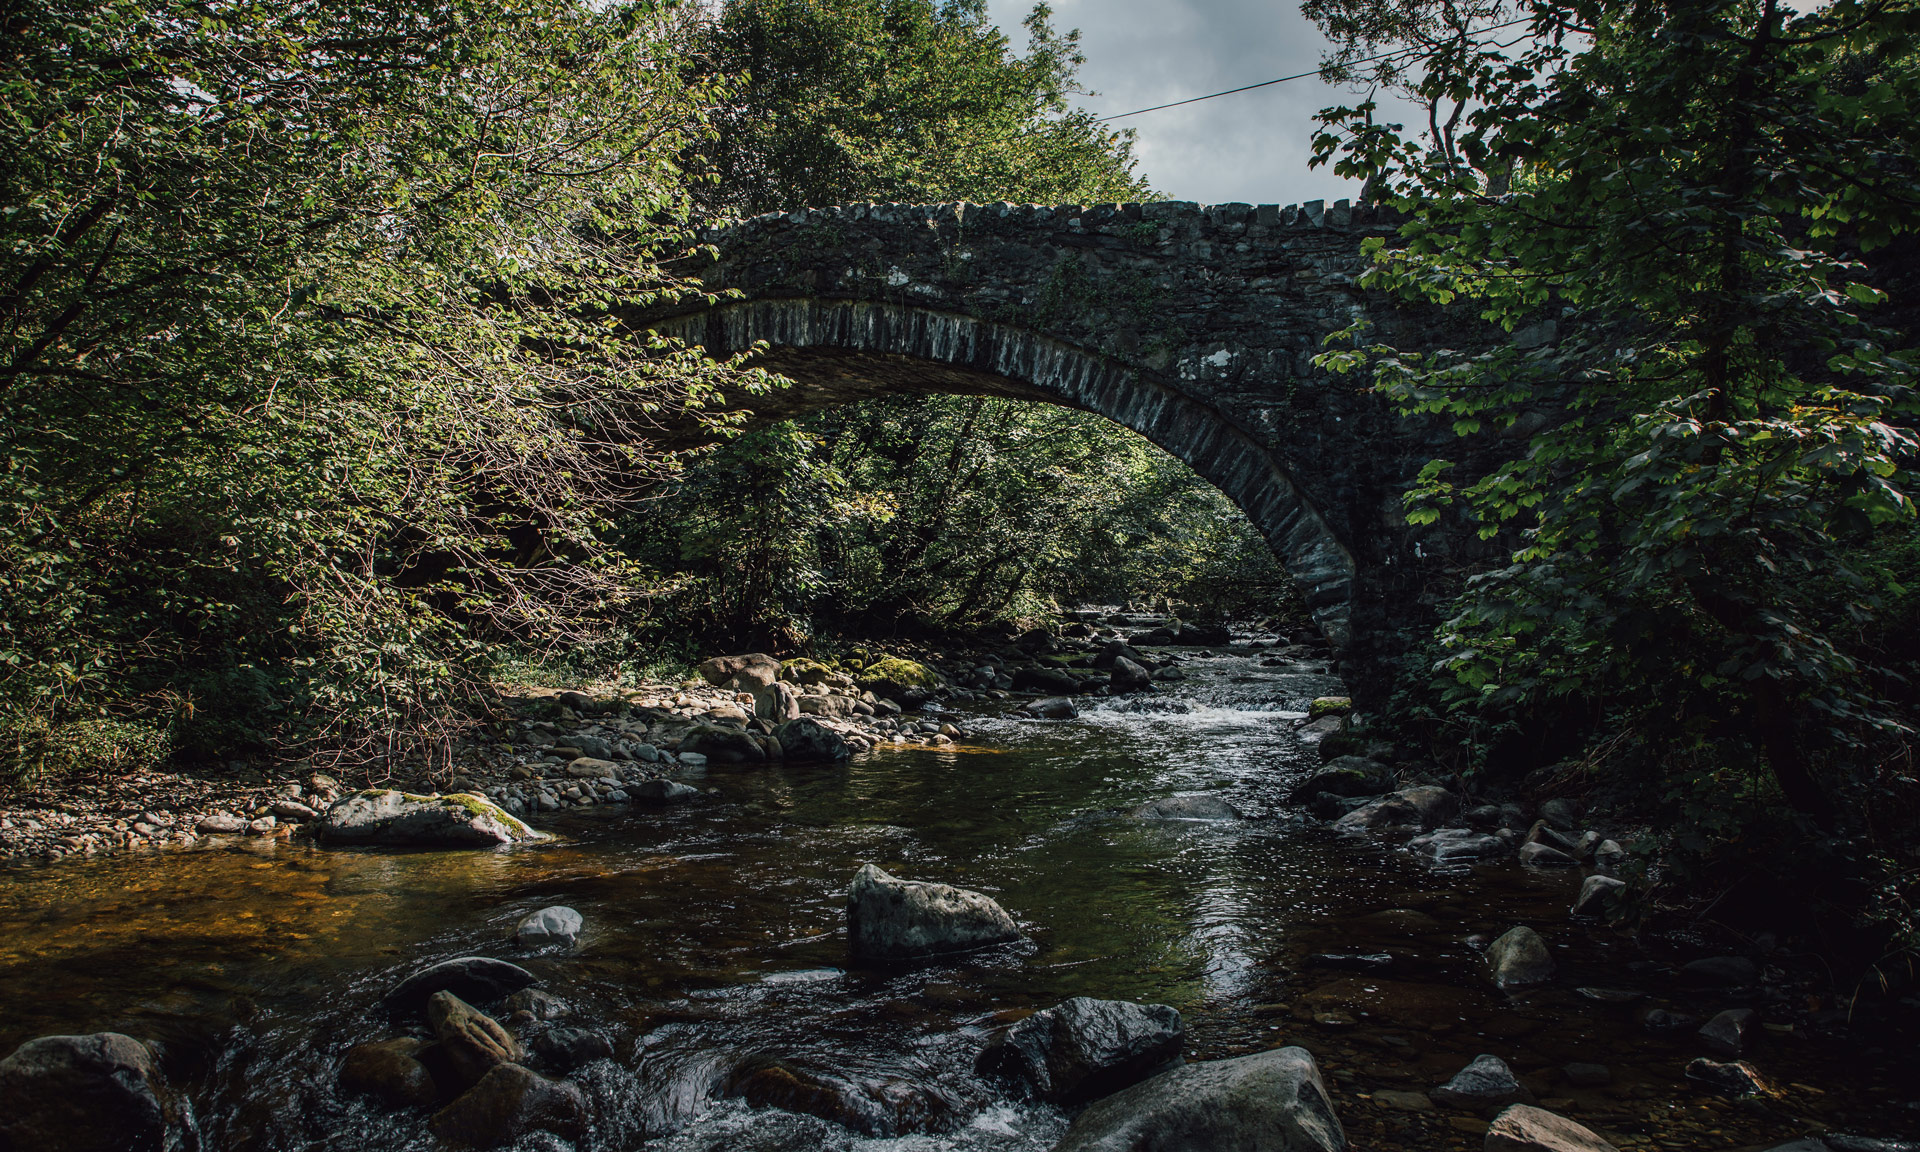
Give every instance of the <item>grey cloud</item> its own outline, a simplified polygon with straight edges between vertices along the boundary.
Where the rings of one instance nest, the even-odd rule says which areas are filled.
[[[1086,60],[1080,80],[1098,95],[1079,98],[1078,104],[1102,116],[1316,69],[1326,42],[1294,5],[1248,0],[1053,0],[1056,28],[1080,28]],[[1308,165],[1315,113],[1325,106],[1358,100],[1355,93],[1311,78],[1129,118],[1116,123],[1136,130],[1140,170],[1166,198],[1207,202],[1292,203],[1303,199],[1353,197],[1358,185]],[[1020,22],[1031,8],[1030,0],[989,0],[994,20],[1023,46]]]

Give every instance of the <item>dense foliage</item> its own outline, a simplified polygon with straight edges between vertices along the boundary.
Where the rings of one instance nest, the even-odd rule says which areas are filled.
[[[481,638],[561,632],[627,593],[629,582],[595,530],[659,469],[640,436],[658,416],[755,377],[684,353],[613,342],[593,309],[603,299],[677,290],[650,258],[683,195],[677,160],[699,133],[710,92],[681,80],[682,31],[652,6],[526,2],[286,5],[158,0],[33,0],[10,7],[0,48],[0,494],[0,727],[13,768],[74,756],[153,751],[162,742],[228,752],[270,737],[370,759],[430,748],[450,707],[473,688]]]
[[[1913,803],[1908,696],[1888,660],[1912,661],[1887,629],[1913,617],[1899,559],[1913,541],[1914,333],[1888,296],[1910,290],[1920,137],[1919,8],[1905,0],[1844,0],[1802,17],[1774,0],[1538,0],[1514,7],[1323,3],[1318,10],[1350,63],[1391,44],[1412,48],[1386,77],[1432,111],[1421,133],[1378,122],[1373,104],[1328,111],[1318,153],[1412,213],[1399,245],[1380,247],[1373,282],[1419,299],[1466,301],[1510,337],[1477,350],[1420,355],[1368,343],[1362,331],[1322,360],[1339,370],[1363,370],[1407,412],[1447,419],[1463,434],[1502,430],[1522,450],[1487,463],[1434,461],[1408,500],[1415,524],[1455,516],[1512,545],[1512,565],[1475,576],[1439,635],[1443,705],[1478,731],[1574,730],[1595,742],[1588,761],[1651,765],[1665,797],[1705,822],[1760,827],[1752,809],[1783,805],[1820,825],[1867,820]],[[1478,33],[1519,18],[1524,29]]]

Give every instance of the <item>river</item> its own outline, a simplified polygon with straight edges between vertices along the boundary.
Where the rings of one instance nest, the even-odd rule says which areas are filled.
[[[423,1119],[341,1091],[334,1080],[345,1047],[393,1033],[378,1001],[400,976],[429,960],[480,953],[521,961],[613,1042],[614,1056],[578,1074],[594,1104],[594,1129],[582,1149],[1046,1150],[1067,1125],[1054,1109],[1014,1102],[972,1074],[972,1060],[994,1025],[1076,994],[1172,1004],[1187,1018],[1189,1060],[1299,1043],[1315,1052],[1356,1148],[1478,1148],[1477,1119],[1465,1113],[1385,1109],[1376,1092],[1432,1089],[1482,1051],[1503,1056],[1542,1097],[1628,1148],[1718,1149],[1775,1144],[1822,1124],[1886,1135],[1914,1128],[1915,1061],[1866,1030],[1825,1037],[1774,1029],[1756,1062],[1780,1094],[1741,1103],[1696,1088],[1681,1073],[1694,1049],[1640,1028],[1635,1013],[1651,1004],[1711,1013],[1711,996],[1678,988],[1671,955],[1637,949],[1622,935],[1568,918],[1578,876],[1505,862],[1438,875],[1389,844],[1340,839],[1282,804],[1290,785],[1319,762],[1293,730],[1309,699],[1339,689],[1322,671],[1267,666],[1245,654],[1198,657],[1183,666],[1191,678],[1144,699],[1088,701],[1076,721],[1035,721],[1004,711],[955,713],[969,739],[950,748],[881,748],[840,766],[711,768],[701,802],[669,810],[606,808],[547,822],[555,841],[494,852],[326,851],[301,842],[253,841],[193,852],[72,861],[9,872],[0,886],[0,1052],[36,1034],[116,1030],[158,1042],[169,1075],[190,1092],[207,1150],[429,1150]],[[1024,924],[1025,942],[934,964],[877,969],[849,963],[843,930],[845,885],[865,861],[907,878],[945,881],[992,894]],[[866,1087],[882,1120],[868,1134],[723,1098],[725,1071],[747,1056],[779,1059]],[[1510,996],[1493,989],[1476,945],[1516,924],[1531,924],[1550,940],[1561,971],[1550,985]],[[576,950],[522,957],[507,940],[523,914],[555,903],[579,909],[588,925]],[[1224,796],[1247,816],[1238,821],[1143,821],[1129,814],[1141,802],[1184,792]],[[1330,970],[1315,955],[1366,952],[1394,957],[1381,973]],[[1576,1087],[1558,1070],[1571,1061],[1608,1066],[1611,1083]],[[1637,1004],[1599,1003],[1576,990],[1589,985],[1643,992]],[[526,1148],[570,1147],[538,1136]]]

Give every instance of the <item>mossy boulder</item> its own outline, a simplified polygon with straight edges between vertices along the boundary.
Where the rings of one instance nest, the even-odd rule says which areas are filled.
[[[1352,703],[1349,697],[1328,696],[1314,699],[1309,703],[1309,719],[1315,719],[1325,716],[1345,715],[1351,711]]]
[[[856,680],[858,686],[906,707],[913,707],[925,702],[942,683],[938,674],[923,664],[898,657],[886,657],[870,662],[861,670]]]
[[[330,807],[315,827],[316,836],[327,843],[460,847],[487,847],[547,838],[481,795],[466,793],[431,796],[410,794],[390,789],[369,789],[341,799]]]
[[[821,661],[805,658],[786,661],[779,676],[782,680],[803,685],[815,685],[824,683],[834,670],[831,666]]]

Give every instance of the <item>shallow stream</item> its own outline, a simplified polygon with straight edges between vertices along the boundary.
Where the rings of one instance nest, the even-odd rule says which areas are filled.
[[[190,1090],[208,1150],[431,1149],[423,1118],[343,1093],[334,1082],[345,1047],[393,1034],[378,999],[400,976],[430,960],[483,952],[524,963],[614,1042],[615,1056],[579,1074],[595,1105],[591,1149],[1046,1150],[1066,1127],[1059,1112],[1011,1102],[972,1075],[972,1059],[995,1024],[1077,994],[1173,1004],[1187,1017],[1191,1060],[1299,1043],[1316,1053],[1355,1148],[1479,1148],[1481,1121],[1466,1113],[1383,1108],[1375,1093],[1431,1090],[1481,1051],[1505,1057],[1543,1100],[1630,1148],[1765,1148],[1822,1125],[1890,1137],[1920,1131],[1920,1060],[1864,1022],[1825,1036],[1774,1028],[1753,1060],[1779,1095],[1740,1103],[1694,1087],[1681,1074],[1695,1047],[1646,1033],[1635,1014],[1653,1003],[1706,1014],[1734,1002],[1675,986],[1672,956],[1643,954],[1606,929],[1573,924],[1567,913],[1579,876],[1503,863],[1437,876],[1388,843],[1343,841],[1281,806],[1290,785],[1319,762],[1292,730],[1308,699],[1339,688],[1322,674],[1211,654],[1185,664],[1191,678],[1144,700],[1091,701],[1073,722],[961,713],[970,741],[951,748],[882,748],[842,766],[712,768],[702,801],[674,810],[604,809],[548,823],[555,842],[495,852],[332,850],[265,840],[185,853],[65,861],[0,877],[0,1053],[37,1034],[115,1030],[160,1042],[170,1076]],[[1027,927],[1026,942],[931,965],[876,969],[849,963],[843,929],[845,885],[865,861],[907,878],[946,881],[992,894]],[[723,1098],[726,1070],[745,1056],[774,1057],[870,1086],[877,1109],[872,1135]],[[1561,970],[1553,984],[1510,997],[1494,990],[1471,937],[1532,924],[1552,942]],[[579,909],[588,927],[573,953],[525,957],[507,941],[519,917],[553,903]],[[1234,822],[1145,822],[1128,814],[1139,803],[1182,792],[1222,795],[1249,817]],[[1383,973],[1331,970],[1311,958],[1322,953],[1390,953]],[[1574,1088],[1558,1069],[1571,1061],[1608,1066],[1611,1084]],[[1599,1003],[1576,991],[1586,985],[1643,992],[1636,1004]],[[1779,1003],[1754,1002],[1774,1019],[1792,1022]]]

